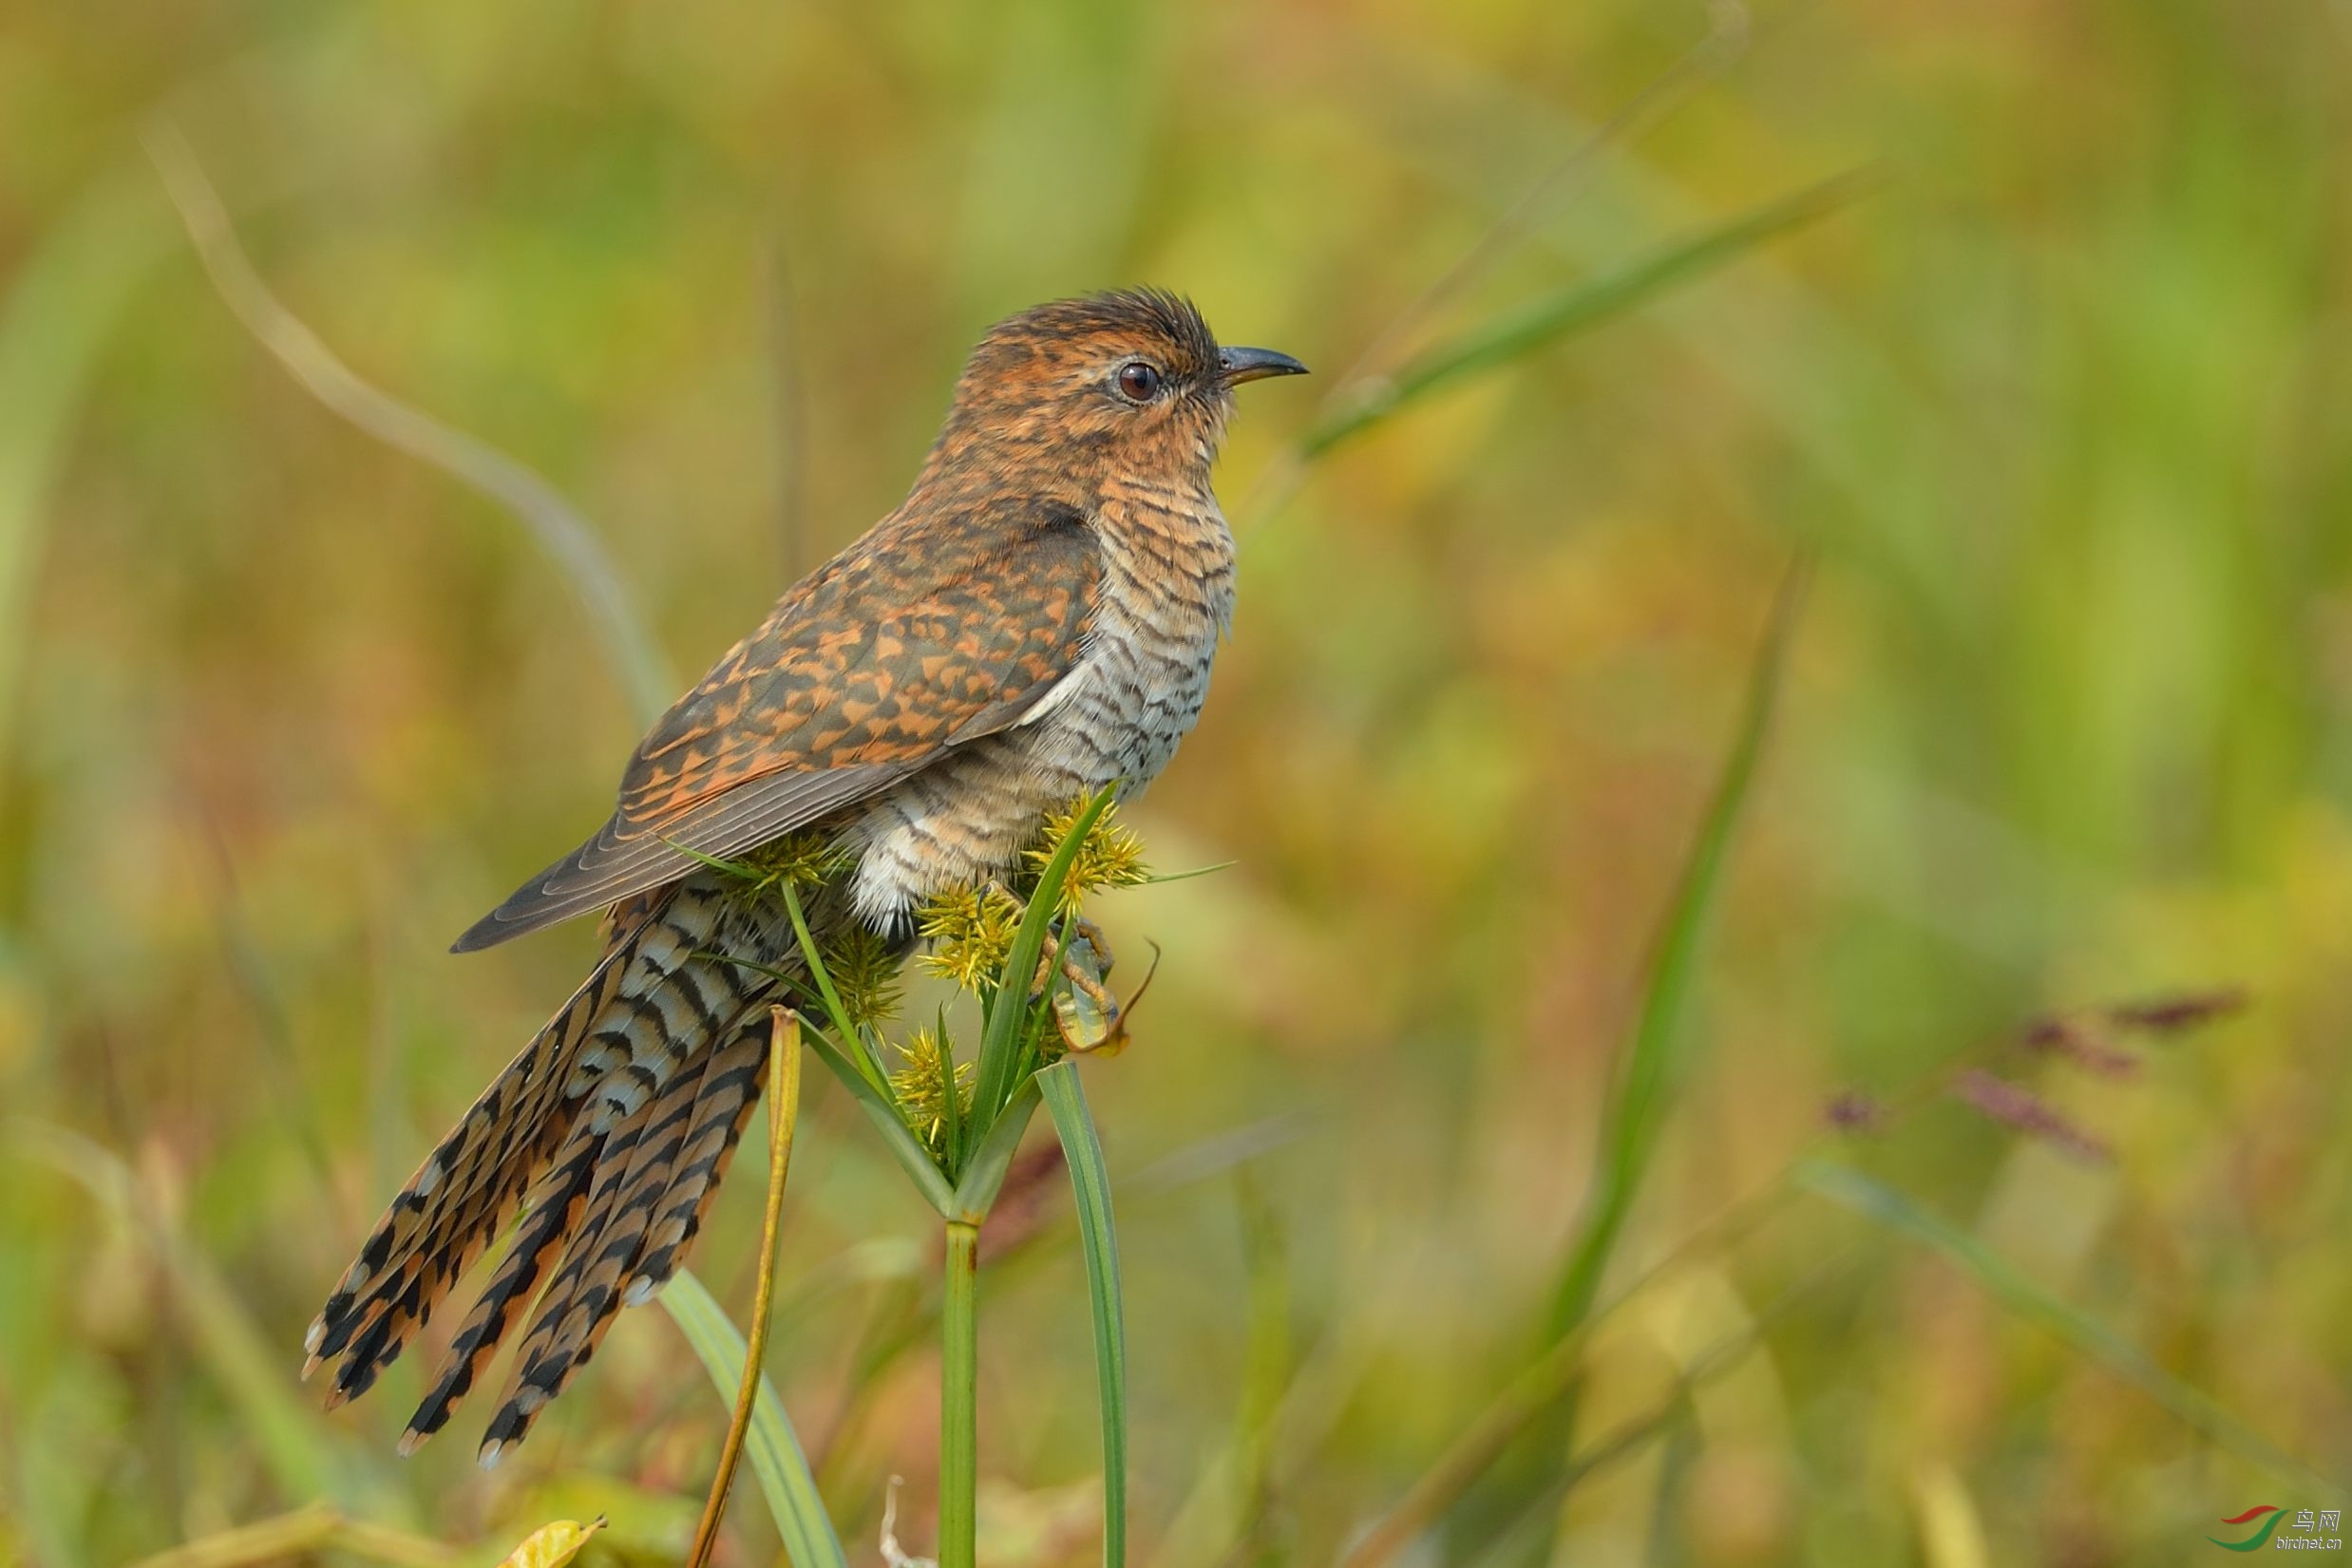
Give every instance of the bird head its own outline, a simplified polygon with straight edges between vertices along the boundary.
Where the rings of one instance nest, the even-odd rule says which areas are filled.
[[[1194,306],[1170,293],[1137,289],[1049,303],[1001,321],[979,342],[957,385],[953,408],[932,455],[929,469],[984,467],[1006,477],[1043,466],[1091,488],[1112,477],[1206,485],[1237,386],[1262,377],[1306,373],[1304,365],[1266,349],[1221,348]]]

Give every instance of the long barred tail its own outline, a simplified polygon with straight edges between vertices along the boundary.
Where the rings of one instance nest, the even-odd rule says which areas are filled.
[[[527,1211],[510,1248],[453,1342],[400,1444],[408,1453],[445,1425],[541,1286],[553,1274],[481,1453],[485,1466],[523,1435],[538,1412],[591,1356],[618,1307],[646,1299],[676,1271],[694,1237],[760,1091],[771,976],[735,958],[780,968],[789,951],[777,931],[703,878],[616,914],[604,957],[580,990],[487,1088],[391,1203],[308,1333],[305,1376],[333,1362],[329,1407],[365,1392],[408,1344],[521,1203]]]

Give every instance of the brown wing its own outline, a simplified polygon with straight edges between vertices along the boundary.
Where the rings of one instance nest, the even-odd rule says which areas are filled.
[[[474,951],[644,891],[682,876],[702,856],[732,856],[868,799],[959,745],[1012,725],[1073,668],[1097,601],[1101,556],[1083,515],[1066,504],[1022,496],[890,520],[796,587],[642,741],[623,780],[616,812],[591,841],[544,870],[459,938],[453,951]]]

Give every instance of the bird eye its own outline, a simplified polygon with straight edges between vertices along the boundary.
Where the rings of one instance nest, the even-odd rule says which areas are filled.
[[[1120,392],[1130,401],[1139,404],[1148,403],[1156,395],[1162,385],[1162,376],[1150,364],[1134,360],[1123,366],[1117,373],[1116,382]]]

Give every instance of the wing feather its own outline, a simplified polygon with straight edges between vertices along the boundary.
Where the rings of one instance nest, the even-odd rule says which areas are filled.
[[[539,874],[458,939],[454,951],[474,951],[644,892],[686,874],[700,856],[730,857],[845,811],[882,793],[956,746],[1012,727],[1075,667],[1100,595],[1101,556],[1091,526],[1075,507],[1030,496],[945,501],[918,493],[905,508],[787,594],[758,629],[732,649],[646,736],[622,781],[617,810],[592,839]]]

